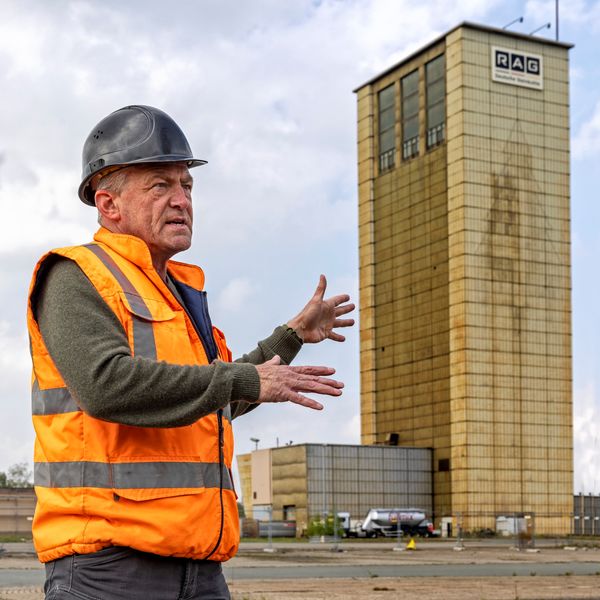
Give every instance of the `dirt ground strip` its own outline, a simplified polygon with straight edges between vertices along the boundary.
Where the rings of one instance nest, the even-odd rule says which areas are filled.
[[[463,578],[378,578],[369,580],[361,579],[324,579],[320,580],[238,581],[230,585],[233,600],[347,600],[350,596],[357,599],[380,600],[410,599],[427,600],[574,600],[579,599],[596,600],[600,599],[600,576],[590,576],[588,577],[569,577],[567,582],[565,577]]]
[[[227,566],[233,567],[300,566],[305,568],[314,565],[399,565],[438,564],[455,565],[494,563],[514,564],[569,563],[585,562],[599,564],[597,574],[586,576],[564,575],[558,576],[454,577],[386,577],[253,580],[234,579],[230,584],[233,600],[347,600],[393,600],[397,599],[430,600],[600,600],[600,549],[594,546],[583,548],[546,547],[534,552],[520,552],[508,546],[499,547],[473,546],[459,552],[454,552],[451,545],[420,543],[418,551],[393,552],[391,546],[347,546],[345,552],[332,552],[326,547],[312,548],[302,545],[277,549],[277,553],[265,553],[260,546],[243,549]],[[4,588],[0,586],[0,600],[43,600],[42,590],[38,587]],[[3,556],[0,560],[0,584],[3,569],[39,569],[40,565],[34,556]]]
[[[541,547],[531,551],[520,551],[510,545],[498,546],[472,545],[461,551],[454,551],[453,545],[420,541],[418,551],[405,550],[401,552],[392,551],[394,545],[359,545],[343,546],[344,552],[332,552],[330,547],[311,548],[300,544],[292,548],[288,547],[279,549],[274,553],[266,553],[259,547],[255,549],[244,548],[237,556],[226,564],[231,567],[272,566],[345,565],[365,565],[458,564],[519,563],[523,564],[584,562],[589,563],[600,563],[600,548],[593,546]]]
[[[349,595],[356,599],[379,600],[411,599],[432,600],[600,600],[600,576],[581,577],[523,577],[501,578],[496,577],[480,578],[403,578],[291,580],[265,581],[237,581],[230,585],[233,600],[348,600]],[[40,588],[13,588],[0,590],[0,600],[43,600],[43,594]]]

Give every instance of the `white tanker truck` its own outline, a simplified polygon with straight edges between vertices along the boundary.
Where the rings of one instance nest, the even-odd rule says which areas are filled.
[[[349,513],[337,513],[346,537],[375,537],[379,536],[394,537],[398,536],[398,526],[403,534],[413,536],[417,535],[425,537],[431,537],[435,535],[434,528],[432,522],[426,518],[424,510],[413,508],[371,508],[363,521],[351,521]]]

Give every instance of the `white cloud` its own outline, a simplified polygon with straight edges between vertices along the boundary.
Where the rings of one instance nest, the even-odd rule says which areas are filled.
[[[20,372],[29,371],[30,364],[29,355],[27,351],[27,338],[22,331],[15,333],[11,324],[6,321],[0,321],[0,369],[12,368]],[[7,381],[4,377],[0,385],[6,385]]]
[[[597,156],[600,151],[600,101],[596,104],[591,117],[581,124],[572,141],[572,149],[573,157],[580,160],[597,158]]]
[[[42,167],[37,167],[35,177],[19,176],[20,168],[19,164],[12,168],[11,162],[7,161],[5,170],[0,167],[0,204],[10,216],[2,223],[2,234],[0,238],[0,252],[11,252],[36,246],[45,246],[49,249],[53,246],[85,242],[95,228],[94,212],[75,199],[77,186],[74,182],[75,172],[52,170]],[[17,177],[10,177],[16,173]]]
[[[257,286],[251,282],[248,278],[240,277],[231,280],[221,291],[218,296],[218,300],[221,310],[237,312],[243,309],[247,304],[249,297],[255,293]]]
[[[27,338],[22,328],[15,328],[11,322],[2,319],[0,323],[0,396],[2,408],[0,422],[0,470],[4,470],[13,463],[26,461],[31,463],[32,457],[33,433],[30,415],[30,392],[29,385],[30,365]]]
[[[345,421],[343,425],[342,430],[347,438],[355,441],[350,443],[358,443],[360,439],[361,427],[361,419],[360,414],[355,414]]]

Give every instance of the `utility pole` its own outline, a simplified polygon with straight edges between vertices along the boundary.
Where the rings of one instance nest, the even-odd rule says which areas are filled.
[[[559,0],[555,0],[555,25],[556,41],[559,41]]]

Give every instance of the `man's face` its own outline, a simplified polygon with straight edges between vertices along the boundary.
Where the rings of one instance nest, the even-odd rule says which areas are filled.
[[[177,164],[138,166],[129,167],[125,184],[115,200],[119,207],[120,217],[116,228],[119,232],[136,236],[145,241],[149,248],[154,264],[163,264],[175,254],[191,247],[193,218],[192,199],[191,195],[193,180],[185,164]]]

